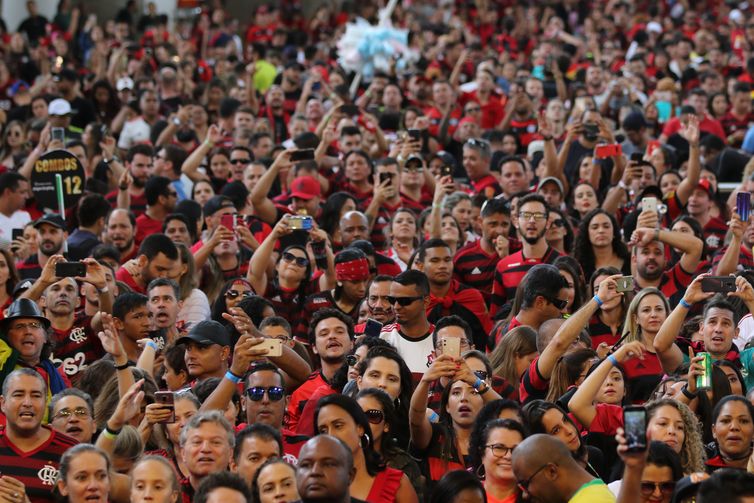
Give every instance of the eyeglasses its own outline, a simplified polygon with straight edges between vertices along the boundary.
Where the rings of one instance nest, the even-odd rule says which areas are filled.
[[[487,371],[481,370],[476,370],[472,372],[481,380],[485,380],[487,379],[489,374],[488,375]]]
[[[240,296],[244,298],[247,298],[253,295],[250,291],[245,291],[229,290],[225,292],[225,297],[231,299],[235,299],[239,297]]]
[[[309,264],[309,260],[305,257],[298,257],[289,252],[284,252],[282,255],[283,260],[290,263],[294,263],[300,267],[305,267]]]
[[[649,496],[654,493],[658,489],[664,495],[668,495],[673,493],[676,485],[676,483],[672,481],[664,482],[646,482],[642,481],[640,485],[640,490],[643,496]]]
[[[54,419],[62,418],[67,419],[73,415],[79,418],[85,418],[90,416],[90,413],[88,409],[83,407],[80,407],[72,410],[70,409],[63,409],[61,410],[53,416],[53,420]]]
[[[408,306],[417,300],[423,299],[425,297],[421,296],[399,297],[387,296],[386,298],[389,304],[393,305],[397,302],[400,306],[404,307]]]
[[[247,164],[251,162],[251,159],[232,159],[231,158],[230,163],[235,165],[238,164]]]
[[[557,219],[553,221],[553,226],[558,227],[565,227],[565,221],[562,219]]]
[[[517,485],[522,492],[528,493],[528,488],[531,483],[536,476],[538,474],[548,466],[550,465],[550,463],[546,463],[539,468],[527,479],[521,481],[517,481]]]
[[[536,221],[540,221],[544,220],[548,217],[545,213],[537,212],[519,212],[519,218],[525,221],[528,221],[532,219]]]
[[[18,330],[35,329],[39,329],[43,326],[41,322],[33,321],[34,322],[22,323],[17,323],[8,328],[12,330]]]
[[[471,138],[466,141],[465,146],[469,146],[473,148],[484,150],[488,152],[490,151],[490,144],[486,140],[480,139]]]
[[[377,425],[377,424],[381,424],[384,420],[384,412],[380,410],[376,409],[371,409],[364,411],[369,423]]]
[[[353,367],[357,365],[358,364],[360,360],[359,356],[358,356],[354,354],[350,354],[352,355],[348,355],[344,358],[349,367]]]
[[[267,392],[270,401],[275,402],[280,401],[284,396],[284,388],[275,386],[273,387],[252,387],[247,389],[246,392],[247,395],[252,401],[257,402],[262,400],[264,396],[265,392]]]
[[[480,112],[482,108],[478,107],[470,107],[465,110],[466,114],[471,113]]]
[[[514,450],[517,446],[509,447],[502,444],[492,444],[484,446],[489,449],[490,449],[493,455],[498,458],[502,458],[508,454],[512,454]]]
[[[415,172],[419,173],[424,171],[424,168],[421,166],[417,166],[413,165],[415,166],[404,166],[403,171],[407,173]]]
[[[543,296],[546,300],[552,304],[557,308],[560,310],[564,310],[568,303],[568,300],[564,300],[555,298],[548,298]]]

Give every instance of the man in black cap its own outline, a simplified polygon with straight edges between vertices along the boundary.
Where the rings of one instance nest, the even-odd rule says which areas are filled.
[[[42,269],[52,255],[64,253],[63,246],[68,237],[68,233],[66,229],[64,220],[60,215],[50,213],[45,215],[35,222],[34,227],[38,230],[37,239],[38,250],[36,254],[31,256],[17,266],[19,274],[22,279],[36,279],[40,276]]]
[[[96,122],[97,118],[94,107],[92,102],[82,97],[78,92],[78,76],[75,70],[64,68],[59,72],[53,76],[56,83],[58,92],[64,99],[70,103],[72,116],[70,129],[75,132],[82,133],[86,125],[92,122]]]
[[[230,336],[223,325],[213,320],[207,320],[196,323],[187,335],[176,340],[176,345],[185,345],[185,361],[190,376],[196,381],[201,381],[210,377],[222,378],[228,368],[227,363],[231,349]]]

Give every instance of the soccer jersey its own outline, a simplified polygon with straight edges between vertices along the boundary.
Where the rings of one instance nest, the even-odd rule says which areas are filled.
[[[71,381],[75,383],[80,373],[84,370],[93,362],[106,355],[99,338],[91,327],[92,318],[81,311],[75,316],[73,324],[70,329],[66,330],[51,329],[54,346],[53,361],[60,366]]]
[[[490,301],[492,293],[492,289],[495,273],[495,269],[500,258],[496,252],[489,254],[482,249],[481,239],[466,245],[457,252],[454,258],[454,276],[461,282],[480,291],[488,305]]]
[[[490,307],[490,313],[494,316],[499,308],[507,302],[515,297],[515,292],[523,278],[530,269],[536,265],[544,263],[550,264],[561,255],[558,251],[548,246],[544,254],[541,258],[527,258],[522,250],[500,260],[495,270]]]
[[[383,326],[380,338],[388,342],[395,347],[411,371],[415,381],[421,378],[427,369],[427,364],[434,349],[432,338],[432,333],[435,327],[431,323],[427,333],[421,337],[417,338],[410,338],[403,334],[399,323]]]

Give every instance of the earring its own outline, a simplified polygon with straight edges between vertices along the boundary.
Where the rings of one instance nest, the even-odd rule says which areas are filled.
[[[484,464],[480,464],[475,473],[480,480],[485,478]]]
[[[364,433],[361,438],[361,444],[363,449],[367,449],[369,447],[370,443],[370,436],[366,433]]]

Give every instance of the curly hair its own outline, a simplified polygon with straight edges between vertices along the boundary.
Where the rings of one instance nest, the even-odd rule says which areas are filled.
[[[684,404],[669,398],[660,398],[662,399],[653,400],[645,404],[648,416],[648,420],[651,420],[661,407],[670,406],[676,409],[679,413],[684,424],[684,440],[682,445],[680,454],[684,475],[688,475],[692,473],[704,471],[706,456],[702,440],[700,423],[694,413]]]
[[[626,263],[630,262],[630,255],[626,244],[622,241],[620,233],[620,228],[614,216],[601,208],[596,208],[585,215],[579,224],[574,245],[573,255],[582,266],[584,270],[585,277],[590,278],[595,269],[596,260],[592,243],[589,238],[589,226],[592,220],[599,214],[607,216],[611,223],[613,236],[611,245],[614,254]]]

